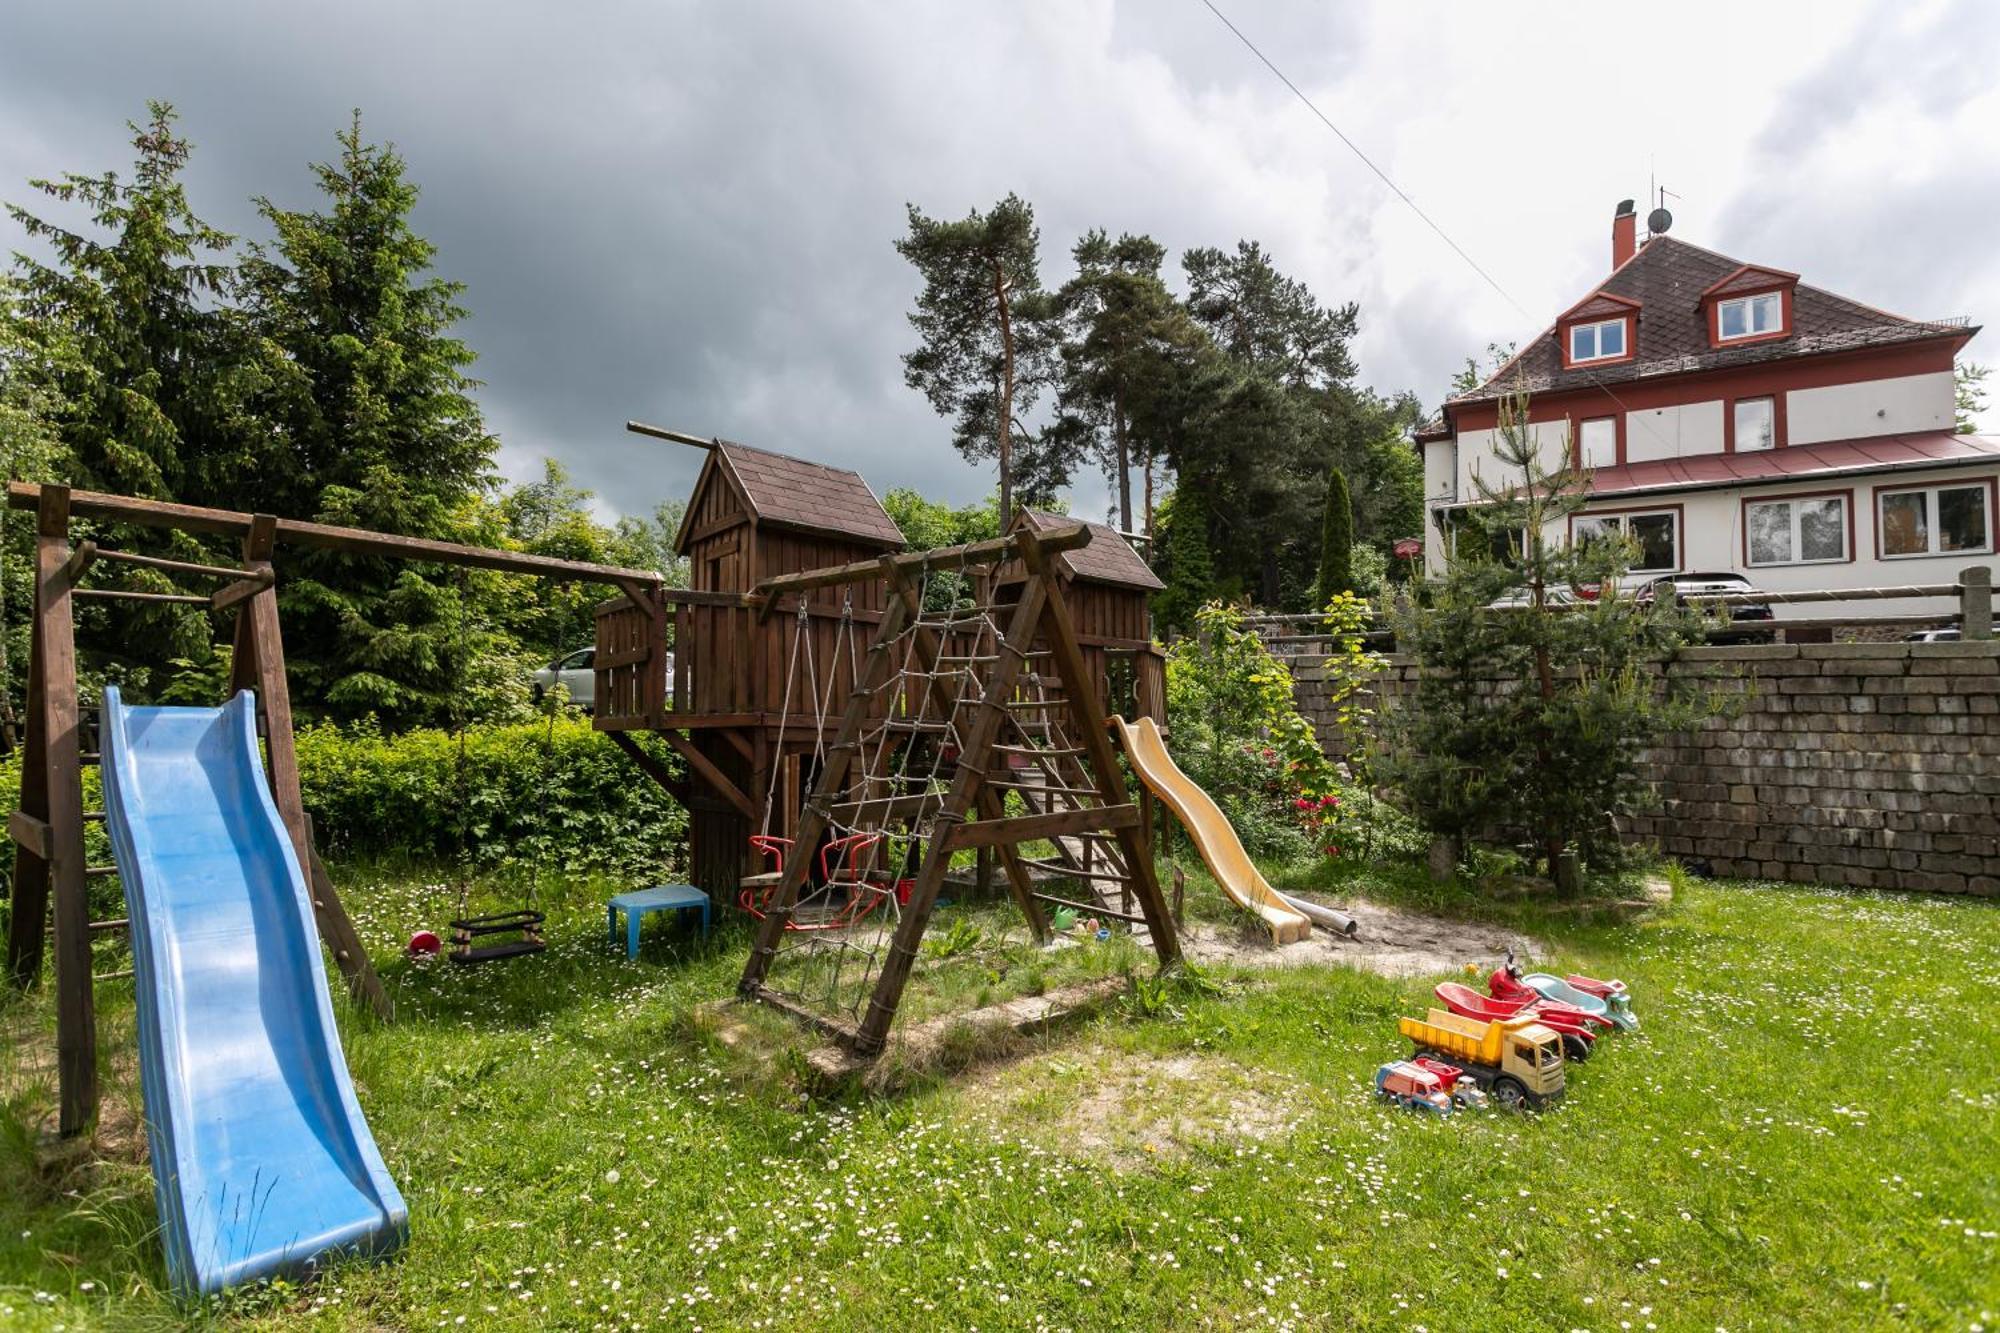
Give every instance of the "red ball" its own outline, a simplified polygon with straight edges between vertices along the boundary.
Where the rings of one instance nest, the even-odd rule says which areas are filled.
[[[429,956],[438,954],[441,950],[442,945],[440,937],[430,930],[419,930],[411,936],[407,946],[408,953],[413,956]]]

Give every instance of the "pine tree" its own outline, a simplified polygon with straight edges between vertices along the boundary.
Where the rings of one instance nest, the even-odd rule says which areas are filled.
[[[1073,250],[1078,273],[1057,292],[1054,305],[1064,333],[1058,419],[1050,434],[1064,448],[1093,456],[1112,480],[1120,530],[1134,530],[1130,472],[1137,461],[1150,471],[1157,444],[1142,428],[1152,417],[1148,404],[1163,393],[1182,362],[1180,354],[1201,335],[1159,276],[1165,249],[1149,237],[1126,234],[1113,241],[1100,229],[1088,233]]]
[[[275,232],[274,243],[256,246],[242,268],[248,315],[259,337],[270,384],[255,404],[282,443],[259,482],[282,512],[406,535],[472,541],[498,540],[499,517],[479,501],[491,490],[494,443],[471,396],[473,351],[451,331],[463,316],[462,285],[428,274],[437,251],[409,225],[418,192],[394,147],[364,142],[359,112],[338,138],[338,158],[312,168],[326,201],[323,211],[289,211],[262,197],[258,207]],[[303,700],[321,700],[335,716],[377,715],[394,726],[449,717],[473,648],[464,626],[483,619],[456,604],[462,594],[498,596],[501,583],[486,575],[448,576],[414,565],[315,552],[294,557],[282,591],[288,643]]]
[[[1317,605],[1325,608],[1337,593],[1353,591],[1353,571],[1354,520],[1349,488],[1345,474],[1335,467],[1328,472],[1321,535],[1321,552],[1316,594]]]
[[[1031,206],[1011,193],[985,214],[975,210],[961,221],[937,221],[908,206],[909,234],[896,242],[897,251],[917,268],[924,284],[910,321],[920,336],[920,346],[903,357],[906,384],[924,393],[935,410],[953,421],[955,447],[968,459],[994,458],[998,465],[1001,514],[1011,518],[1016,498],[1020,421],[1052,378],[1055,362],[1051,303],[1042,288],[1038,268],[1038,235]],[[1053,456],[1026,459],[1040,492],[1054,489]]]

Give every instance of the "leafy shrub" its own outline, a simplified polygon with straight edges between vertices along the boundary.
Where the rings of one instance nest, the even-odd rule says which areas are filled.
[[[1296,802],[1338,793],[1338,774],[1321,749],[1311,726],[1297,709],[1290,670],[1270,654],[1257,636],[1243,629],[1241,612],[1212,602],[1196,613],[1196,634],[1176,642],[1168,651],[1166,668],[1171,750],[1178,765],[1217,801],[1253,855],[1293,856],[1307,851],[1308,839]]]
[[[533,722],[470,727],[465,734],[462,778],[457,737],[445,730],[420,729],[388,737],[368,723],[342,728],[328,722],[302,728],[296,733],[302,795],[322,851],[333,856],[406,856],[419,861],[464,861],[474,868],[533,867],[556,872],[655,875],[686,866],[686,812],[581,717],[568,715]],[[16,754],[0,764],[0,800],[11,810],[17,803],[22,759]],[[97,771],[85,772],[85,806],[99,808]],[[107,859],[98,826],[89,828],[93,860]],[[665,754],[662,761],[677,770],[680,761]]]
[[[333,854],[405,854],[421,859],[464,859],[481,868],[515,865],[565,871],[655,872],[685,863],[686,813],[582,717],[566,715],[547,720],[468,727],[461,738],[448,731],[422,728],[388,738],[366,723],[344,728],[322,722],[297,733],[302,794],[322,846]]]

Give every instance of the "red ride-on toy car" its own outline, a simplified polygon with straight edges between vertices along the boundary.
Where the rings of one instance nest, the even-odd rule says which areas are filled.
[[[1572,1061],[1582,1061],[1589,1057],[1597,1035],[1575,1012],[1538,1004],[1492,999],[1456,982],[1444,982],[1434,987],[1434,994],[1450,1012],[1482,1022],[1515,1019],[1531,1013],[1534,1019],[1557,1033],[1561,1039],[1565,1056]]]
[[[1522,1008],[1516,1012],[1534,1011],[1538,1016],[1566,1017],[1571,1021],[1581,1021],[1591,1028],[1608,1030],[1616,1025],[1606,1017],[1549,1001],[1538,992],[1522,983],[1507,967],[1494,970],[1489,979],[1489,991],[1493,999],[1502,1003],[1518,1003]]]

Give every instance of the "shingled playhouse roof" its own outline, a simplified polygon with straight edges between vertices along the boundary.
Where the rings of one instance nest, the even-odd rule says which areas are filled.
[[[853,470],[833,467],[718,438],[707,466],[721,469],[738,487],[758,523],[836,536],[885,547],[902,547],[905,539],[863,478]],[[683,549],[690,533],[685,519],[676,539],[676,549]]]
[[[1666,375],[1760,363],[1820,353],[1946,337],[1966,338],[1976,331],[1964,321],[1918,321],[1893,315],[1800,282],[1794,287],[1792,332],[1786,337],[1720,349],[1711,345],[1703,296],[1725,294],[1734,286],[1793,275],[1751,265],[1669,236],[1655,236],[1568,314],[1613,313],[1633,302],[1638,306],[1634,359],[1626,362],[1566,369],[1553,323],[1477,389],[1446,401],[1446,408],[1491,401],[1515,392],[1539,392],[1634,382]],[[1440,421],[1419,432],[1419,439],[1436,438]]]
[[[1018,522],[1026,522],[1038,532],[1082,521],[1091,532],[1091,541],[1084,546],[1060,555],[1077,579],[1149,591],[1161,589],[1165,586],[1128,542],[1115,530],[1106,525],[1050,512],[1024,508]]]

